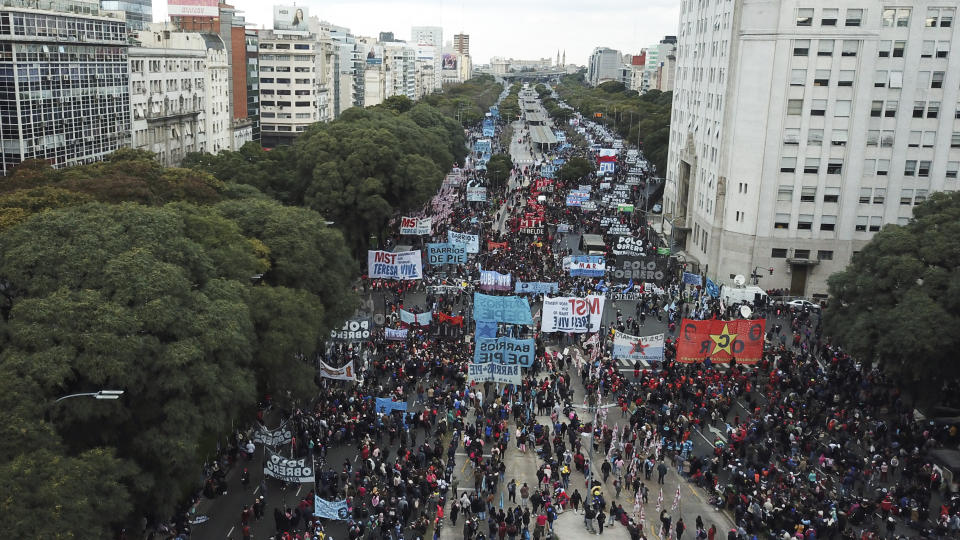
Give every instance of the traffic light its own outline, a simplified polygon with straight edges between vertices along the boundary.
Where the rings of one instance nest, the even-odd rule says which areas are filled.
[[[768,267],[769,275],[773,276],[774,268],[772,267]]]
[[[594,114],[595,119],[596,118],[602,118],[603,116],[603,114],[599,112],[598,112]]]

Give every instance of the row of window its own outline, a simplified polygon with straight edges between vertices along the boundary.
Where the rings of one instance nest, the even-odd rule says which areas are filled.
[[[261,83],[272,84],[276,81],[276,84],[291,84],[291,78],[275,78],[261,77],[260,80]],[[297,84],[312,84],[313,79],[307,78],[297,78],[293,80]]]
[[[845,12],[844,26],[849,27],[860,27],[864,16],[864,9],[853,9],[847,8]],[[797,8],[796,25],[800,27],[811,27],[813,23],[815,12],[814,8]],[[839,14],[839,8],[825,8],[821,11],[820,26],[837,26]]]
[[[788,254],[788,248],[772,248],[771,254],[771,258],[787,258]],[[832,260],[834,252],[831,250],[817,250],[817,260]],[[810,257],[811,251],[807,249],[794,249],[794,258],[801,259],[809,259]]]
[[[291,43],[270,43],[266,42],[258,44],[261,50],[269,50],[273,49],[278,50],[291,50]],[[293,50],[310,50],[312,46],[308,43],[293,43]]]
[[[885,7],[882,12],[882,27],[909,27],[912,9],[908,7]],[[932,7],[927,10],[924,26],[929,28],[938,27],[951,27],[956,8],[948,7]],[[796,13],[796,27],[809,27],[813,26],[815,14],[815,8],[797,8]],[[864,9],[853,9],[849,8],[845,10],[844,27],[857,27],[861,26],[865,13]],[[822,8],[820,20],[820,26],[834,27],[838,25],[839,8]]]
[[[931,177],[932,160],[921,160],[909,159],[904,161],[904,167],[903,176],[908,177]],[[869,159],[865,161],[864,175],[884,176],[888,174],[890,159]],[[819,174],[824,160],[818,157],[806,157],[803,162],[801,170],[804,174]],[[780,172],[787,173],[793,173],[797,171],[798,158],[793,156],[782,156],[780,162]],[[843,164],[843,158],[828,158],[826,170],[827,174],[842,174]],[[958,161],[948,161],[945,171],[945,178],[957,178]],[[833,202],[827,200],[823,202]]]

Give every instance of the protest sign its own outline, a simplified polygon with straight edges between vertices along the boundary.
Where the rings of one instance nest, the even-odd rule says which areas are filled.
[[[408,329],[399,329],[385,328],[385,339],[391,341],[401,341],[407,339],[408,335]]]
[[[415,313],[400,309],[400,318],[403,323],[414,325],[425,326],[429,325],[432,319],[432,312]]]
[[[479,287],[481,290],[508,291],[511,287],[511,274],[501,274],[495,271],[480,271],[480,278]]]
[[[683,319],[679,331],[677,350],[677,361],[686,363],[697,362],[709,358],[716,363],[727,362],[734,357],[738,363],[752,364],[757,362],[762,358],[764,341],[765,319],[728,321],[720,320],[695,320]]]
[[[631,237],[633,236],[619,236],[613,248],[613,254],[619,256],[628,256],[643,255],[645,251],[644,243],[642,239]]]
[[[682,283],[697,286],[702,285],[702,277],[698,274],[683,272],[682,277]]]
[[[585,298],[567,297],[548,298],[544,300],[542,313],[541,328],[542,332],[568,332],[579,333],[599,331],[605,300],[604,296],[592,295]]]
[[[466,244],[466,253],[471,254],[479,253],[479,239],[478,235],[467,234],[450,230],[448,233],[448,242],[453,243]]]
[[[400,235],[431,235],[432,218],[418,217],[409,217],[403,216],[401,218]]]
[[[318,496],[314,494],[314,515],[319,518],[346,521],[349,519],[349,512],[346,500],[333,501],[329,501],[322,499]]]
[[[292,434],[290,430],[283,426],[271,431],[267,430],[264,425],[259,425],[255,431],[252,438],[253,442],[274,447],[289,443],[292,439]]]
[[[613,357],[619,359],[624,359],[633,361],[637,360],[641,360],[649,362],[659,362],[663,360],[664,350],[664,334],[662,333],[650,336],[641,337],[629,335],[622,332],[617,332],[614,337]]]
[[[395,253],[370,249],[368,253],[368,277],[372,279],[380,278],[398,280],[416,280],[422,278],[421,252],[418,250]]]
[[[613,280],[620,282],[627,282],[631,280],[635,282],[654,282],[659,284],[664,282],[668,276],[668,259],[653,255],[645,257],[624,257],[619,259],[613,270]]]
[[[378,413],[389,414],[394,410],[405,411],[407,410],[407,403],[404,401],[395,401],[389,397],[385,398],[377,397],[375,400],[375,409]]]
[[[353,367],[353,360],[350,360],[346,365],[336,368],[331,367],[322,360],[319,360],[320,365],[319,370],[322,377],[338,380],[347,380],[351,381],[356,380]]]
[[[505,337],[498,338],[477,338],[474,354],[474,364],[495,363],[509,365],[519,365],[523,367],[530,367],[534,361],[535,351],[535,341],[531,339],[516,339]]]
[[[555,282],[525,282],[517,281],[515,284],[514,292],[518,294],[528,293],[531,294],[539,294],[556,293],[559,288],[559,284]]]
[[[570,263],[570,276],[604,277],[606,267],[604,257],[600,256],[585,256],[581,255],[572,257]]]
[[[266,447],[267,460],[264,465],[264,475],[272,477],[286,482],[297,483],[310,483],[314,482],[314,471],[311,458],[309,466],[306,459],[297,459],[299,460],[285,458]]]
[[[468,370],[468,382],[492,382],[519,385],[522,379],[519,365],[503,365],[495,363],[478,364],[470,362]]]
[[[472,187],[466,187],[466,200],[469,202],[483,202],[487,200],[486,188],[481,186],[476,186]]]
[[[452,243],[431,243],[427,244],[428,262],[430,265],[457,264],[465,264],[467,260],[466,247],[464,244]]]
[[[526,299],[515,296],[493,296],[474,293],[474,321],[501,322],[512,324],[528,325],[533,323],[530,307]]]
[[[331,339],[336,341],[355,342],[363,341],[369,339],[372,326],[372,321],[367,318],[362,319],[352,320],[346,321],[341,329],[331,331]]]

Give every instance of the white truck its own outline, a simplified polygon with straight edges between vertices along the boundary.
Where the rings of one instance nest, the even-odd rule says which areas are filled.
[[[738,288],[729,286],[723,286],[721,293],[721,298],[725,305],[729,306],[736,303],[744,303],[755,304],[756,300],[767,296],[766,292],[758,286],[747,286],[742,288]]]

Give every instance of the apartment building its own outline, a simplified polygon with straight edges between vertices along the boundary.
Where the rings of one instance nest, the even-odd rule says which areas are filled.
[[[91,163],[128,144],[130,133],[130,107],[127,28],[124,20],[101,16],[97,1],[56,1],[45,3],[50,9],[28,7],[37,3],[6,0],[0,10],[0,173],[7,175],[17,165],[26,159],[42,159],[57,167]]]
[[[319,99],[318,50],[320,46],[315,33],[303,31],[261,30],[258,36],[258,44],[261,142],[267,147],[291,143],[296,136],[310,125],[321,120]]]
[[[624,68],[620,51],[604,47],[596,47],[588,60],[587,82],[593,86],[597,86],[605,82],[612,81],[616,81],[623,82],[623,72]]]
[[[797,296],[825,295],[827,276],[842,269],[883,225],[909,222],[914,207],[935,191],[957,189],[960,160],[960,69],[955,2],[939,0],[888,2],[761,1],[717,2],[682,0],[677,65],[664,200],[664,228],[691,261],[713,279],[730,284],[733,275],[756,275],[764,289],[785,288]]]

